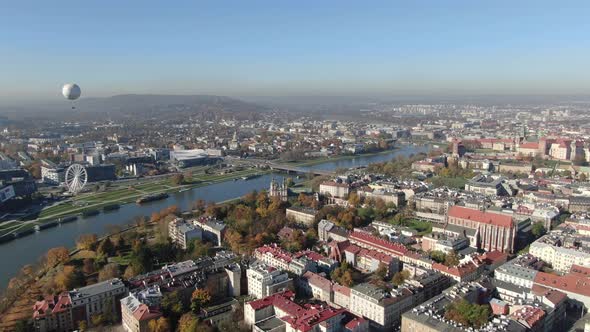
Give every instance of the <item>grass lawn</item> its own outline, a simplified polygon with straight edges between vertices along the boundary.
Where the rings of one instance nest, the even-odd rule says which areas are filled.
[[[15,221],[10,221],[0,224],[0,230],[9,229],[7,228],[12,228],[18,225],[19,224]]]
[[[407,226],[419,232],[419,235],[423,235],[427,234],[432,233],[432,225],[430,222],[415,220],[410,220]]]
[[[427,180],[438,187],[445,186],[450,188],[463,189],[465,188],[465,185],[468,181],[468,179],[461,177],[450,178],[436,176]]]
[[[150,194],[176,191],[180,188],[194,188],[204,186],[208,184],[221,182],[245,176],[268,174],[270,170],[250,169],[234,172],[230,174],[223,174],[211,175],[203,174],[193,175],[191,181],[181,186],[174,185],[171,178],[163,179],[159,179],[152,181],[148,180],[135,185],[114,185],[108,188],[109,191],[96,193],[86,193],[73,198],[73,202],[67,202],[54,206],[42,210],[38,217],[40,223],[46,222],[61,217],[78,214],[88,210],[100,209],[106,205],[113,204],[125,204],[135,202],[139,197]],[[5,224],[5,226],[0,228],[0,235],[13,231],[11,227]],[[30,225],[32,228],[35,224]]]
[[[129,252],[123,252],[121,256],[111,257],[108,259],[109,261],[117,264],[123,266],[129,265],[131,258],[132,254],[130,250]]]

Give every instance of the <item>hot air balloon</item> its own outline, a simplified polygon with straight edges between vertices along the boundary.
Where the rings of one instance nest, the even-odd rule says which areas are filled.
[[[75,100],[79,98],[81,94],[81,90],[79,86],[77,84],[69,83],[64,85],[62,89],[62,93],[65,98],[69,100]],[[72,109],[75,109],[74,105],[73,107],[72,105]]]

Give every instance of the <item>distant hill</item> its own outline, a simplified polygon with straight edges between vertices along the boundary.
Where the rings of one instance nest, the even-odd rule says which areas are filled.
[[[202,95],[163,95],[141,94],[127,94],[101,98],[82,98],[72,103],[64,100],[56,103],[46,103],[42,105],[21,106],[5,109],[3,113],[10,118],[28,116],[57,119],[68,116],[72,119],[94,118],[103,119],[106,114],[111,118],[135,118],[139,121],[146,119],[171,119],[191,117],[199,119],[210,120],[218,119],[220,115],[227,116],[233,116],[237,119],[257,119],[260,112],[268,111],[268,107],[224,96]],[[77,109],[71,109],[72,105]]]
[[[129,109],[147,109],[155,107],[167,107],[173,105],[180,105],[197,107],[206,105],[210,106],[215,105],[222,107],[235,107],[248,110],[255,110],[255,105],[250,103],[244,102],[240,100],[228,97],[209,95],[163,95],[141,94],[128,94],[102,98],[86,98],[80,99],[77,103],[81,109],[98,107],[100,108],[114,110],[118,109],[122,110]]]

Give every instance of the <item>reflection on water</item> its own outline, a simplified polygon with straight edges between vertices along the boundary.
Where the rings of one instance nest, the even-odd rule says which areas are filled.
[[[132,222],[137,216],[148,216],[152,213],[173,205],[179,206],[181,210],[189,209],[194,202],[199,199],[218,202],[242,196],[253,190],[260,190],[268,188],[272,177],[282,177],[282,175],[274,174],[268,174],[245,181],[241,180],[235,181],[231,180],[224,182],[205,186],[178,193],[171,193],[167,199],[139,205],[133,204],[122,205],[120,209],[85,218],[80,218],[76,221],[46,230],[0,245],[0,272],[0,288],[4,288],[7,284],[10,277],[14,275],[23,265],[34,262],[40,258],[49,248],[60,246],[73,247],[77,238],[82,234],[95,233],[104,235],[109,225],[126,225]],[[394,150],[389,153],[369,156],[361,156],[351,159],[332,161],[308,167],[307,169],[333,170],[339,168],[348,168],[362,166],[371,163],[387,161],[398,155],[407,155],[428,151],[428,146],[403,146],[402,148]]]

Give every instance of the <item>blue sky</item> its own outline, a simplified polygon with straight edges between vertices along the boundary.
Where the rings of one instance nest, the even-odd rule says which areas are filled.
[[[590,94],[590,2],[586,1],[344,1],[258,1],[254,0],[218,1],[109,1],[35,1],[19,0],[0,3],[0,97],[4,99],[58,99],[61,83],[73,81],[81,84],[84,96],[106,96],[125,93],[200,93],[237,96],[304,95],[556,94]]]

